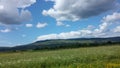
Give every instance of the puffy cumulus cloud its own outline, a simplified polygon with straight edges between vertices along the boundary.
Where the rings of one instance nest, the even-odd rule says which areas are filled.
[[[15,30],[18,30],[18,28],[13,26],[6,26],[5,28],[1,29],[0,30],[1,33],[6,33],[11,32]]]
[[[120,36],[120,25],[119,27],[120,23],[120,13],[116,12],[110,15],[108,15],[104,17],[103,18],[101,22],[102,22],[99,26],[98,28],[93,27],[95,26],[89,25],[88,26],[88,27],[84,29],[76,31],[64,32],[57,34],[52,34],[44,35],[37,37],[37,42],[38,40],[42,40],[57,39],[62,39],[77,38],[81,38],[85,37],[83,38],[88,37],[86,38],[91,37],[107,37]],[[113,26],[112,24],[116,25],[114,24],[117,24],[117,26],[115,26],[111,29],[110,27]]]
[[[65,24],[59,21],[57,22],[57,26],[61,26],[65,25]]]
[[[113,36],[120,36],[120,33],[119,30],[120,30],[119,25],[120,25],[120,13],[117,12],[114,12],[113,14],[110,15],[108,15],[104,17],[103,18],[101,22],[102,22],[99,26],[99,28],[94,29],[92,36],[94,36],[94,37],[109,37],[110,36],[110,37],[113,37]],[[111,26],[113,26],[111,27]],[[117,25],[117,26],[116,26]],[[113,28],[112,28],[113,27]]]
[[[37,42],[39,40],[43,40],[56,39],[64,39],[75,38],[84,37],[88,37],[86,35],[90,36],[88,35],[92,33],[90,30],[79,30],[77,31],[65,32],[58,34],[52,34],[40,36],[37,38]]]
[[[76,31],[64,32],[57,34],[51,34],[39,36],[37,37],[36,41],[46,40],[55,39],[65,39],[78,38],[85,38],[98,37],[109,37],[120,36],[120,32],[117,31],[117,33],[112,31],[102,32],[98,32],[91,30],[80,30]],[[118,30],[120,29],[118,28],[117,28]]]
[[[25,9],[25,8],[30,6],[36,2],[36,0],[0,0],[0,23],[9,25],[12,24],[21,24],[19,23],[31,20],[31,14],[29,10]],[[20,8],[23,10],[19,11],[19,9]]]
[[[21,22],[23,22],[31,20],[32,16],[30,12],[31,11],[26,10],[22,10],[21,13],[20,18]]]
[[[70,26],[69,24],[64,24],[63,22],[59,21],[57,21],[56,25],[59,26],[71,27]]]
[[[25,26],[29,28],[34,26],[32,25],[34,24],[26,24]]]
[[[6,29],[0,30],[0,32],[5,33],[11,32],[12,30],[7,28]]]
[[[57,34],[51,34],[47,35],[39,36],[36,41],[42,40],[55,39],[59,39]]]
[[[24,8],[31,6],[32,4],[36,2],[36,0],[14,0],[12,1],[16,1],[17,7]],[[18,1],[19,1],[19,2],[18,3]]]
[[[68,0],[70,1],[64,0],[47,0],[45,1],[50,1],[54,2],[54,6],[48,10],[43,10],[42,14],[43,12],[43,15],[49,16],[48,15],[54,18],[58,21],[70,20],[73,21],[79,20],[81,19],[90,17],[95,16],[107,11],[112,9],[116,4],[116,0]]]
[[[115,11],[112,15],[108,15],[104,17],[103,16],[102,24],[99,25],[99,29],[95,29],[96,32],[102,32],[106,31],[109,26],[113,24],[114,25],[115,24],[119,24],[120,22],[120,13],[116,12]]]
[[[120,13],[116,12],[115,11],[112,15],[108,15],[105,17],[104,17],[102,21],[107,23],[111,23],[118,22],[120,21]]]
[[[45,23],[43,23],[37,22],[39,23],[35,26],[38,28],[43,28],[47,26],[49,24]]]
[[[120,26],[118,26],[112,30],[115,32],[120,33]]]

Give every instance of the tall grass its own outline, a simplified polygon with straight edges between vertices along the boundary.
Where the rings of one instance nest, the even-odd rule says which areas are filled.
[[[31,51],[23,52],[7,53],[0,53],[0,68],[106,68],[111,67],[116,68],[120,68],[120,46],[118,45],[114,45],[112,46],[108,46],[94,47],[90,47],[86,48],[88,47],[80,48],[68,49],[64,49],[49,51]]]

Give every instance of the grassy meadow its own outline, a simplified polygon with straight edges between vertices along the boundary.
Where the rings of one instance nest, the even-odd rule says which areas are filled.
[[[0,53],[0,68],[120,68],[120,45],[113,45],[111,46],[107,46],[91,47],[76,48],[66,49],[52,50],[36,51],[17,52],[9,53]]]

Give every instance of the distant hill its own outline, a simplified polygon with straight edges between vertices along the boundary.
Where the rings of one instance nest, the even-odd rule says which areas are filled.
[[[10,51],[25,50],[33,50],[48,49],[52,49],[67,48],[80,47],[95,46],[109,44],[120,43],[120,37],[111,37],[107,38],[81,38],[67,39],[63,39],[49,40],[39,41],[29,44],[19,46],[11,47],[0,47],[0,51]]]

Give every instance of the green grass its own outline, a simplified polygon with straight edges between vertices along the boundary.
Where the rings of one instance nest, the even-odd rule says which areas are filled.
[[[120,45],[115,45],[111,46],[107,46],[93,47],[78,48],[68,49],[53,50],[49,51],[45,50],[47,51],[30,51],[24,52],[8,53],[0,53],[0,68],[120,68]]]

